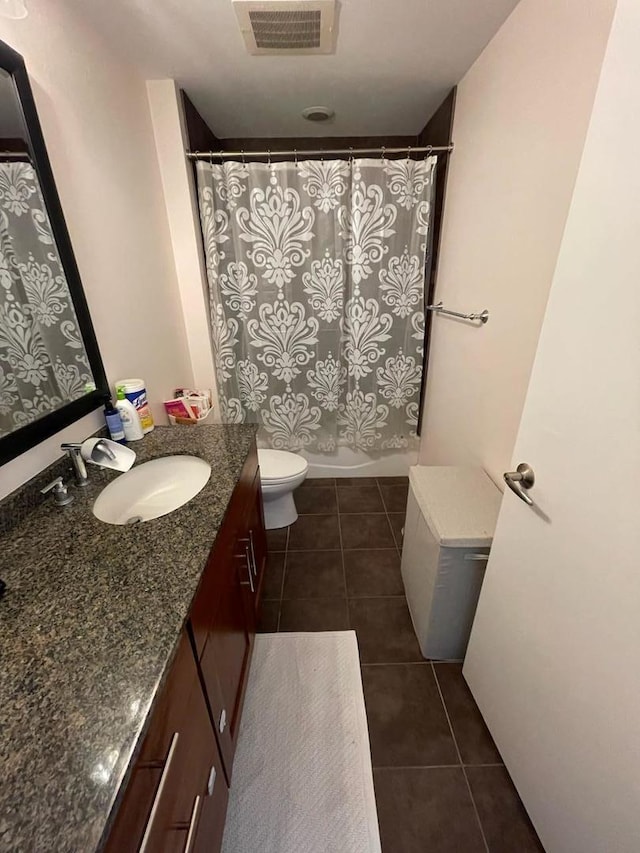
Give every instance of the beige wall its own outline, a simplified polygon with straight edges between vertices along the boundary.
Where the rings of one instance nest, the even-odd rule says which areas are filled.
[[[436,299],[457,311],[490,310],[489,324],[480,328],[442,317],[434,317],[420,459],[422,464],[482,465],[498,483],[510,462],[547,299],[580,160],[616,0],[522,0],[459,85],[453,135],[455,145],[448,182]]]
[[[157,418],[163,418],[162,401],[175,384],[193,382],[183,322],[145,84],[144,80],[110,51],[95,32],[84,28],[74,13],[46,0],[29,0],[29,17],[21,21],[0,20],[0,38],[23,54],[29,72],[48,150],[108,377],[111,382],[125,375],[145,377]],[[59,456],[58,446],[63,437],[83,438],[103,422],[100,412],[88,416],[0,469],[0,497],[6,494]]]
[[[213,356],[208,319],[209,314],[206,275],[202,247],[202,239],[197,202],[197,194],[192,166],[184,156],[189,146],[181,97],[175,80],[148,80],[147,89],[157,154],[162,181],[180,298],[186,332],[186,337],[195,387],[212,389],[214,411],[209,421],[219,420],[219,413]]]

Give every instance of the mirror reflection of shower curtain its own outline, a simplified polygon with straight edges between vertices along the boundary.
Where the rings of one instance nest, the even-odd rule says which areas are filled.
[[[85,394],[93,379],[70,292],[54,239],[35,169],[29,162],[0,162],[0,437],[5,436]]]
[[[210,320],[222,421],[259,423],[259,444],[284,449],[331,453],[341,446],[372,452],[395,451],[415,447],[424,341],[425,258],[430,235],[436,157],[421,160],[356,159],[267,164],[230,162],[219,164],[197,162],[198,193],[209,289]]]

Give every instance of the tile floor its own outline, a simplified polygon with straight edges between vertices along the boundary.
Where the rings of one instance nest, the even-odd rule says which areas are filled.
[[[405,598],[400,571],[402,535],[408,483],[404,477],[307,480],[295,495],[300,519],[288,529],[268,532],[269,556],[264,591],[260,631],[356,630],[358,640],[374,771],[374,779],[383,853],[535,853],[543,850],[457,664],[424,661],[415,638]]]

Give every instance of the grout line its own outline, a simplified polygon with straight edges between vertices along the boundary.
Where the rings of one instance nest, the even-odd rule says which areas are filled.
[[[405,596],[398,595],[394,596],[368,596],[364,595],[360,596],[339,594],[312,595],[306,596],[295,596],[285,599],[283,594],[284,588],[284,577],[281,592],[281,598],[264,599],[265,601],[269,600],[274,601],[288,601],[327,600],[331,599],[342,600],[352,600],[359,601],[372,599],[375,600],[387,599],[398,600],[400,599],[405,600]],[[291,552],[295,554],[302,552]],[[344,562],[343,564],[343,575],[344,573]],[[426,660],[423,662],[431,662]]]
[[[288,553],[288,549],[290,533],[290,526],[288,526],[285,542],[283,573],[280,595],[278,615],[276,633],[280,633],[280,628],[282,609],[284,586],[286,575]]]
[[[397,545],[392,545],[394,546],[365,548],[344,548],[343,550],[351,552],[354,551],[398,551]],[[334,551],[341,550],[338,548],[327,549],[317,548],[292,548],[290,552],[299,553],[303,552],[330,551]],[[392,537],[395,544],[395,539],[392,532]],[[277,553],[276,551],[271,553]]]
[[[336,552],[342,549],[338,547],[330,548],[313,548],[299,549],[294,547],[287,550],[287,554],[291,553],[295,553],[306,552],[304,553],[313,552]]]
[[[344,551],[341,527],[337,479],[335,479],[334,484],[336,503],[336,507],[338,515],[338,528],[343,577],[344,589],[346,604],[347,625],[350,630],[351,628],[350,610],[349,605],[345,562],[344,555]]]
[[[430,661],[420,660],[405,660],[392,662],[386,661],[360,661],[361,668],[363,666],[385,666],[408,665],[430,664]]]
[[[352,512],[342,512],[338,514],[342,515],[380,515],[380,516],[388,514],[385,508],[383,511],[374,511]],[[383,504],[384,507],[384,501]]]
[[[459,760],[460,765],[465,781],[480,831],[481,836],[485,847],[486,853],[490,853],[489,848],[480,817],[463,761],[448,711],[441,688],[440,687],[433,662],[431,662],[431,669],[442,704]]]
[[[361,663],[360,666],[420,666],[421,664],[425,666],[431,666],[431,660],[402,660],[397,662],[382,661],[378,663],[375,660],[371,663]]]
[[[436,769],[446,769],[464,767],[476,768],[477,767],[505,767],[501,764],[490,764],[462,765],[456,763],[454,764],[424,765],[372,765],[374,770],[413,770]]]
[[[398,546],[393,527],[390,520],[389,515],[381,488],[379,478],[377,478],[376,482],[380,496],[385,512],[385,514],[392,538],[395,544],[397,554],[400,558],[402,557],[401,552]]]
[[[401,599],[406,601],[406,596],[400,595],[370,595],[362,594],[360,595],[349,595],[346,597],[352,600],[359,601],[371,599],[375,600],[384,599]],[[351,553],[348,550],[347,553]]]
[[[422,765],[373,765],[373,770],[413,770],[436,769],[445,769],[458,768],[460,765],[456,763],[454,764]]]
[[[279,601],[281,603],[284,597],[284,588],[287,569],[288,556],[288,552],[284,552],[283,568],[283,572],[280,591]]]
[[[305,596],[298,596],[280,599],[282,602],[287,601],[343,601],[347,602],[346,596],[342,595],[335,595],[325,594],[327,595]]]

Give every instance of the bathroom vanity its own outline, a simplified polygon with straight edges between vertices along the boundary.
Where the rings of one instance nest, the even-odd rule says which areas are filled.
[[[0,750],[4,778],[0,793],[0,849],[73,851],[216,851],[220,847],[244,696],[253,645],[266,552],[254,427],[249,426],[161,427],[136,446],[139,462],[171,454],[189,454],[207,460],[213,469],[208,483],[195,498],[169,515],[136,525],[108,525],[92,516],[93,501],[115,474],[92,468],[90,486],[73,490],[76,501],[62,510],[49,502],[36,509],[3,537],[2,568],[8,589],[0,608],[3,642],[3,679],[0,685],[0,720],[5,732]]]

